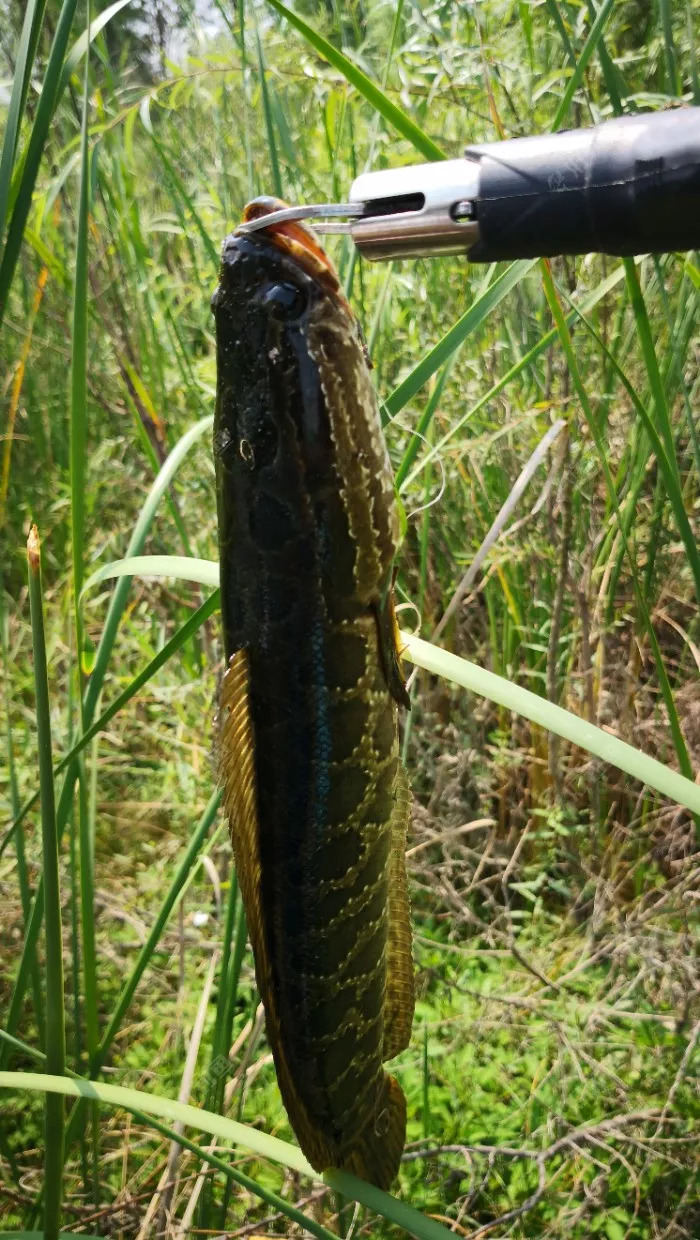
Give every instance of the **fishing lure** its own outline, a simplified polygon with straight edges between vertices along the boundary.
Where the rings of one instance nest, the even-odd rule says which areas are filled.
[[[223,626],[228,664],[221,692],[218,739],[220,775],[268,1033],[284,1104],[303,1151],[316,1170],[340,1166],[386,1189],[396,1176],[405,1139],[406,1107],[401,1087],[382,1067],[409,1043],[415,996],[404,847],[411,795],[398,756],[397,703],[408,704],[400,669],[392,596],[392,566],[399,533],[392,478],[361,334],[330,262],[306,226],[286,223],[247,235],[233,232],[224,243],[219,285],[212,300],[217,337],[217,398],[214,430]],[[282,206],[275,199],[261,199],[247,206],[243,222]]]

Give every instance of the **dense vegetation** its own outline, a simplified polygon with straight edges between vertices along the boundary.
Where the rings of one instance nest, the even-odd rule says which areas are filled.
[[[252,195],[275,192],[291,201],[342,200],[356,172],[392,162],[417,162],[436,147],[456,157],[466,142],[587,124],[624,112],[700,102],[700,9],[690,1],[297,2],[295,10],[346,59],[332,64],[279,11],[279,3],[113,6],[95,24],[86,71],[85,21],[73,0],[15,3],[0,18],[0,538],[7,764],[1,776],[0,1070],[64,1072],[59,1030],[65,1024],[65,1071],[143,1092],[127,1109],[94,1103],[69,1110],[14,1076],[1,1091],[0,1218],[3,1227],[40,1226],[44,1191],[48,1235],[61,1200],[63,1227],[71,1233],[115,1236],[302,1234],[283,1210],[304,1209],[312,1234],[400,1234],[370,1210],[355,1213],[319,1181],[217,1133],[224,1167],[203,1163],[204,1126],[175,1129],[190,1148],[171,1144],[172,1131],[184,1116],[174,1102],[163,1121],[146,1114],[146,1094],[200,1105],[291,1141],[265,1040],[225,826],[217,814],[211,751],[221,645],[215,601],[205,586],[147,575],[92,587],[76,607],[85,583],[98,566],[127,555],[216,556],[214,485],[207,423],[186,440],[179,468],[153,493],[155,476],[184,435],[212,413],[215,373],[210,301],[221,238]],[[697,1191],[697,826],[690,812],[575,745],[497,705],[420,671],[402,741],[416,799],[409,847],[419,997],[411,1048],[396,1062],[408,1098],[409,1142],[396,1195],[461,1236],[683,1238],[700,1235]],[[698,255],[469,269],[459,258],[369,267],[344,239],[328,242],[368,340],[408,522],[397,583],[428,639],[459,590],[458,602],[437,640],[459,654],[622,738],[690,779],[700,768],[698,511],[700,498]],[[560,418],[563,424],[496,534],[488,535],[542,438]],[[78,757],[63,762],[52,813],[48,722],[55,766],[97,720],[102,720]],[[43,596],[30,564],[31,628],[25,544],[36,521],[43,562]],[[11,829],[43,776],[42,814],[34,801]],[[42,705],[42,670],[47,667],[50,708]],[[60,1129],[68,1117],[63,1184]],[[44,605],[46,664],[37,624]]]

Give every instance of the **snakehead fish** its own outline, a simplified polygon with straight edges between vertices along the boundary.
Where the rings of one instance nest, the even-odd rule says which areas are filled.
[[[329,260],[307,228],[286,223],[247,235],[234,232],[224,241],[220,282],[212,300],[217,337],[217,392],[214,437],[217,489],[223,626],[228,664],[222,687],[218,743],[221,781],[270,1044],[283,1100],[300,1145],[315,1169],[339,1166],[387,1188],[396,1176],[405,1139],[406,1107],[401,1087],[382,1065],[409,1044],[414,1002],[405,848],[410,793],[398,756],[397,702],[406,703],[392,602],[392,566],[399,534],[392,477],[360,331]],[[285,204],[262,198],[246,207],[244,221]]]

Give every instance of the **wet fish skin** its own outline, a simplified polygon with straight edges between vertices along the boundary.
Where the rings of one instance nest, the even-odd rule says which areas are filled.
[[[404,855],[409,793],[398,759],[397,706],[387,677],[397,655],[388,645],[391,572],[398,536],[392,477],[359,330],[333,275],[303,252],[285,249],[275,235],[230,236],[224,246],[220,282],[213,299],[217,336],[217,401],[214,433],[224,636],[229,666],[222,691],[220,749],[221,778],[269,1037],[284,1103],[303,1150],[316,1169],[340,1165],[387,1188],[396,1174],[405,1136],[405,1101],[399,1085],[381,1066],[408,1043],[413,1009],[413,984]]]

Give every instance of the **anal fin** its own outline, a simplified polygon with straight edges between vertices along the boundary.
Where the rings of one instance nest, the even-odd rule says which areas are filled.
[[[223,805],[229,824],[238,879],[243,893],[248,930],[258,969],[265,975],[269,973],[263,925],[260,891],[260,867],[256,797],[254,739],[248,699],[248,663],[246,649],[241,649],[231,656],[221,687],[219,734],[217,740],[219,779],[223,793]]]
[[[382,599],[374,604],[377,625],[380,656],[388,689],[397,704],[411,710],[411,703],[404,678],[401,663],[401,651],[398,626],[395,611],[393,583],[389,582]]]

